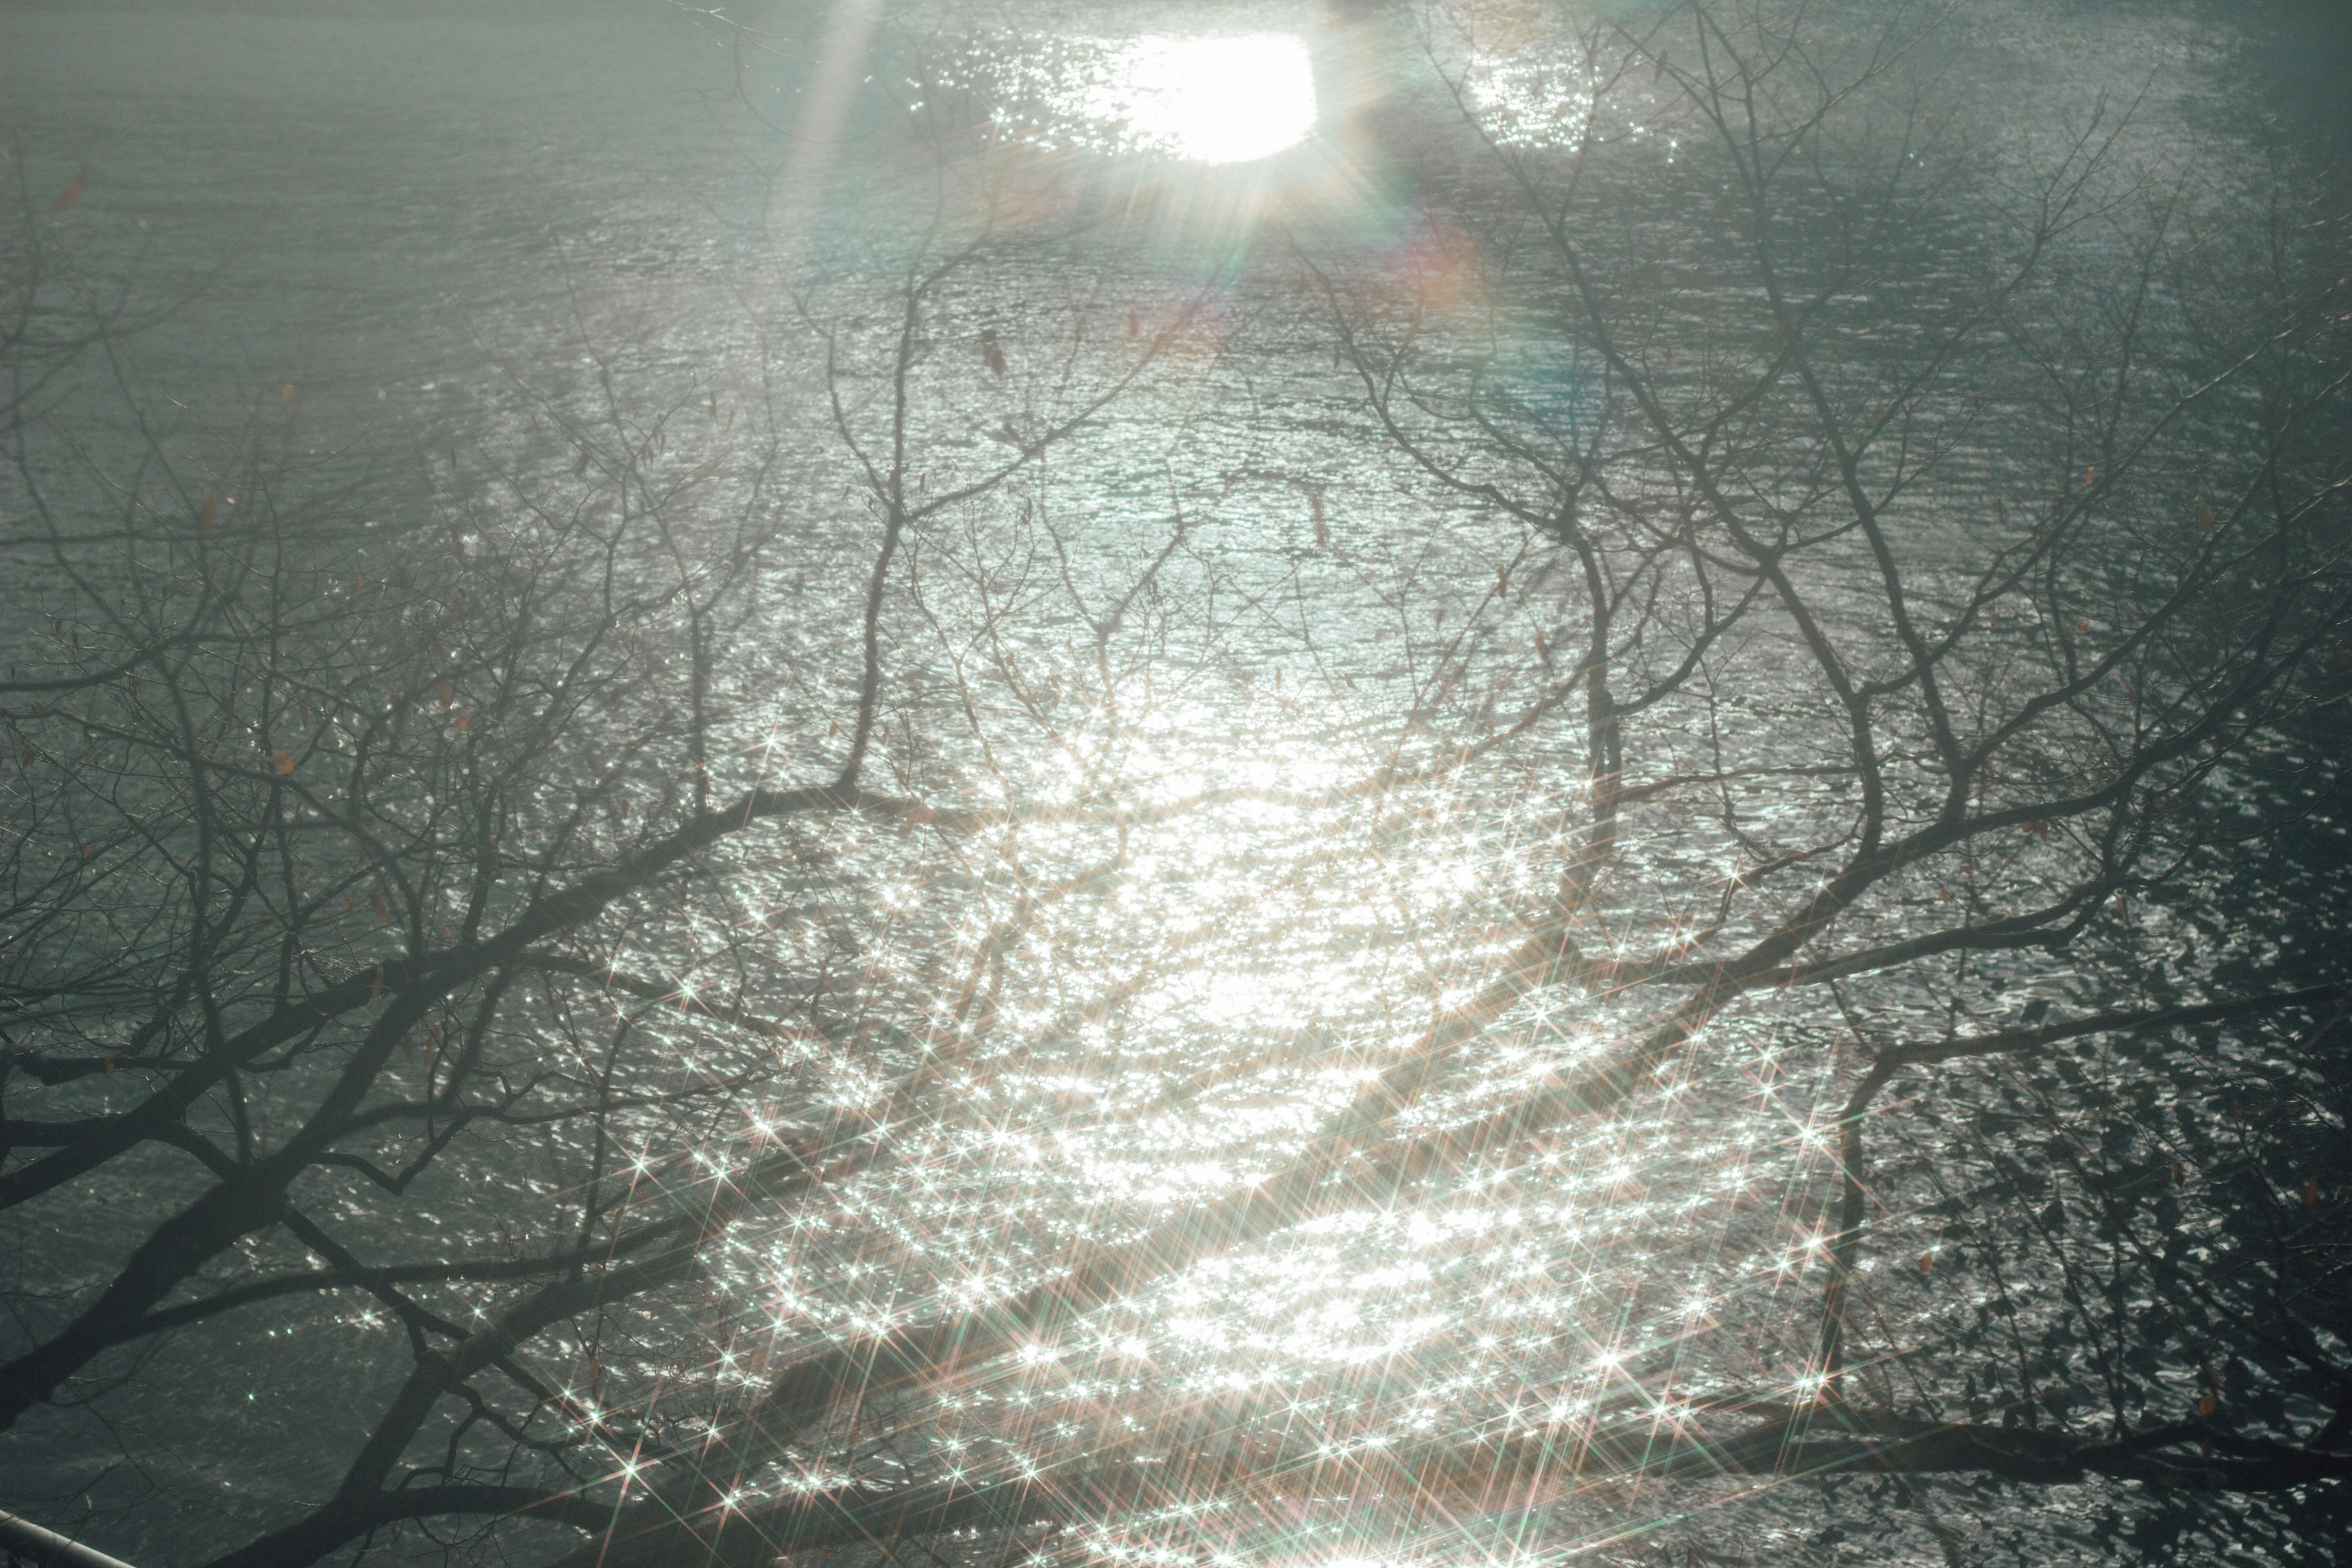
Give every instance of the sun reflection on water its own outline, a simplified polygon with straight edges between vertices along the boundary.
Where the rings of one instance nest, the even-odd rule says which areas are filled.
[[[1297,35],[1272,33],[1219,37],[1144,37],[1124,45],[1108,59],[1106,79],[1094,83],[1078,101],[1078,111],[1089,120],[1122,125],[1138,147],[1211,165],[1254,162],[1298,144],[1314,130],[1318,115],[1312,61],[1305,44]]]

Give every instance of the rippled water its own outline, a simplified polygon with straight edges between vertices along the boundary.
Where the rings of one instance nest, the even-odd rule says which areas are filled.
[[[526,482],[555,495],[577,479],[556,416],[681,409],[662,462],[717,476],[690,512],[718,531],[747,509],[752,457],[774,454],[761,496],[801,531],[737,667],[730,783],[818,777],[837,757],[852,591],[870,558],[800,312],[835,330],[853,401],[882,388],[896,280],[935,174],[900,117],[984,115],[1020,155],[1040,248],[1013,244],[949,290],[921,430],[929,486],[982,473],[1083,381],[1180,322],[1174,352],[1029,484],[925,541],[887,627],[905,734],[884,744],[908,793],[966,806],[1078,801],[1108,789],[1138,808],[1232,796],[1121,829],[1041,823],[951,857],[885,826],[768,849],[731,891],[637,910],[631,949],[661,957],[688,999],[740,984],[747,941],[777,973],[839,988],[845,1010],[753,1099],[725,1097],[639,1162],[649,1205],[838,1106],[869,1105],[927,1049],[948,1059],[882,1159],[802,1207],[740,1225],[698,1293],[626,1325],[628,1377],[688,1403],[727,1399],[819,1331],[874,1330],[1002,1292],[1073,1240],[1129,1235],[1264,1178],[1444,1011],[1468,1003],[1553,887],[1583,779],[1577,737],[1542,729],[1469,767],[1375,793],[1346,786],[1431,759],[1532,699],[1558,567],[1373,440],[1300,257],[1368,287],[1480,242],[1429,225],[1412,182],[1450,177],[1414,139],[1440,108],[1410,82],[1409,17],[1173,4],[926,16],[883,30],[877,70],[917,62],[958,101],[859,100],[821,191],[777,174],[775,129],[795,120],[814,26],[777,62],[709,19],[650,9],[515,19],[4,13],[8,128],[36,191],[91,173],[59,236],[94,272],[136,264],[147,297],[190,299],[129,351],[141,381],[185,403],[184,449],[276,399],[302,453],[383,513],[432,508],[461,531]],[[974,1374],[936,1412],[866,1436],[871,1460],[1045,1464],[1072,1442],[1144,1429],[1198,1454],[1257,1444],[1325,1457],[1571,1418],[1702,1356],[1714,1381],[1782,1388],[1808,1353],[1838,1019],[1815,999],[1755,1005],[1712,1026],[1707,1066],[1604,1124],[1547,1129],[1404,1201],[1373,1181],[1264,1244],[1222,1252]],[[94,1497],[94,1540],[161,1564],[240,1539],[326,1482],[404,1352],[380,1313],[341,1301],[209,1328],[202,1353],[146,1368],[152,1395],[108,1430],[66,1417],[10,1439],[11,1495]],[[1279,1500],[1132,1524],[1098,1544],[1115,1560],[1424,1564],[1583,1551],[1639,1562],[1656,1538],[1773,1562],[1835,1559],[1818,1500],[1746,1487],[1588,1489],[1528,1507],[1316,1510],[1311,1468]],[[1994,142],[2053,137],[2074,104],[2154,79],[2149,155],[2195,141],[2253,168],[2270,151],[2245,103],[2260,46],[2195,6],[1970,7],[1936,47],[2000,100],[1979,132]],[[1407,1126],[1440,1127],[1503,1105],[1620,1037],[1640,1005],[1604,999],[1524,1007],[1464,1049]],[[394,1217],[350,1194],[341,1212],[394,1254],[491,1242],[578,1177],[578,1148],[555,1133]],[[1436,35],[1498,140],[1538,147],[1583,113],[1542,7],[1528,7],[1501,53]],[[1706,920],[1737,847],[1696,826],[1644,844],[1599,940],[1639,952]],[[2039,1561],[2103,1556],[2084,1521],[2131,1501],[2068,1492],[1955,1502],[1979,1549]],[[1260,50],[1210,60],[1276,97],[1308,58],[1325,126],[1291,146],[1285,105],[1239,126],[1230,99],[1186,100],[1179,43],[1245,22]],[[104,1183],[11,1230],[20,1279],[71,1277],[70,1255],[127,1238],[131,1186]],[[1763,675],[1719,718],[1760,767],[1820,761]],[[640,1025],[674,1043],[664,1069],[721,1076],[747,1058],[742,1041],[671,1009]],[[1830,800],[1759,779],[1741,793],[1764,839],[1792,844]],[[1906,1562],[1938,1550],[1910,1513],[1854,1500],[1844,1528]],[[1574,373],[1533,332],[1505,349],[1569,398]],[[1954,466],[1997,476],[2008,460],[1996,430]],[[2079,1000],[2106,977],[2042,973],[2045,993]],[[123,439],[117,405],[93,387],[88,426]],[[1866,1003],[1893,1017],[1927,999],[1891,982]],[[1701,753],[1696,729],[1661,743],[1660,773]],[[982,369],[981,331],[1012,347],[1005,373]],[[198,1451],[176,1440],[189,1420],[219,1424]],[[549,1378],[591,1388],[585,1355]]]

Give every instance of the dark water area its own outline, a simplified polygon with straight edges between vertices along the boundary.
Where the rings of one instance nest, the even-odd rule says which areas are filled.
[[[2352,175],[2352,98],[2344,88],[2352,76],[2352,14],[2325,0],[2284,0],[2269,7],[2248,7],[2261,17],[2252,28],[2265,115],[2275,115],[2287,143],[2303,148],[2340,184]],[[2227,24],[2235,7],[2223,8],[2216,18]]]
[[[1176,367],[1099,419],[1031,499],[1058,527],[1055,561],[1009,501],[970,535],[978,621],[939,610],[938,647],[981,645],[990,598],[1029,570],[1083,605],[1119,604],[1179,537],[1149,722],[1097,757],[908,756],[963,789],[1064,798],[1091,766],[1158,802],[1216,784],[1307,795],[1519,700],[1507,679],[1422,701],[1429,671],[1527,535],[1380,442],[1306,266],[1370,289],[1462,250],[1507,255],[1514,215],[1474,210],[1478,160],[1435,139],[1454,111],[1413,51],[1427,9],[1384,4],[948,6],[884,31],[817,195],[792,187],[782,149],[821,47],[823,5],[772,7],[772,53],[683,6],[288,4],[0,6],[0,153],[60,277],[128,295],[139,330],[57,392],[51,417],[104,467],[181,462],[191,495],[236,491],[218,451],[265,437],[302,484],[390,538],[380,570],[401,571],[526,493],[562,497],[585,469],[558,423],[677,430],[675,465],[713,461],[702,524],[780,509],[796,542],[751,627],[742,710],[779,752],[833,763],[868,537],[824,404],[811,321],[872,362],[936,171],[874,79],[919,73],[1080,174],[1068,247],[1012,254],[952,298],[939,338],[964,374],[924,428],[937,489],[993,463],[1055,388],[976,370],[982,351],[1094,312],[1117,351],[1185,311],[1205,322]],[[1134,1008],[1109,1022],[1048,984],[1005,1014],[1025,1042],[969,1112],[921,1126],[903,1159],[847,1184],[823,1223],[746,1234],[658,1326],[643,1362],[695,1360],[715,1401],[792,1335],[846,1333],[981,1287],[1001,1252],[1035,1258],[1257,1180],[1442,1000],[1455,1003],[1552,886],[1582,740],[1538,731],[1496,774],[1383,820],[1241,805],[1201,826],[1137,834],[1132,885],[1056,936],[1055,960]],[[1470,1171],[1425,1207],[1370,1201],[1121,1304],[1057,1373],[1058,1347],[980,1384],[949,1441],[1049,1454],[1069,1430],[1171,1402],[1222,1442],[1280,1408],[1345,1442],[1384,1445],[1523,1416],[1589,1411],[1620,1363],[1697,1323],[1764,1368],[1788,1360],[1777,1333],[1829,1182],[1824,1128],[1841,1090],[1840,1017],[1798,997],[1724,1022],[1721,1080],[1586,1138],[1562,1133]],[[1105,1562],[1426,1568],[1517,1561],[1652,1563],[1670,1525],[1678,1563],[2320,1563],[2345,1507],[2317,1495],[2210,1503],[2109,1486],[1956,1489],[1925,1506],[1853,1481],[1826,1506],[1780,1492],[1595,1493],[1504,1521],[1297,1517],[1196,1541],[1177,1525],[1102,1547]],[[2311,170],[2352,193],[2352,7],[2308,0],[1962,5],[1921,50],[1985,158],[2057,144],[2103,98],[2143,102],[2125,156],[2231,189]],[[70,1410],[0,1437],[0,1505],[58,1521],[146,1568],[203,1561],[321,1493],[398,1371],[399,1331],[368,1302],[342,1299],[251,1319],[142,1373],[152,1395],[121,1420]],[[2218,789],[2213,812],[2289,823],[2147,905],[2129,960],[1992,961],[1988,1020],[2032,999],[2087,1009],[2141,987],[2165,1000],[2341,980],[2352,916],[2352,727],[2323,711]],[[1326,128],[1252,175],[1181,171],[1107,125],[1094,91],[1129,38],[1245,29],[1310,39]],[[55,1207],[0,1220],[8,1283],[46,1324],[184,1173],[162,1152]],[[412,1251],[489,1243],[509,1215],[573,1180],[581,1145],[561,1131],[528,1157],[425,1186],[427,1210],[379,1222],[358,1196],[340,1215]],[[763,864],[752,880],[776,909],[804,912],[869,892],[908,927],[973,928],[962,899],[1000,873],[942,864],[908,873],[868,843],[824,877]],[[1762,645],[1718,709],[1675,718],[1657,771],[1698,765],[1727,732],[1768,772],[1818,764]],[[1605,999],[1588,1015],[1520,1017],[1424,1115],[1478,1116],[1627,1025]],[[1930,569],[1971,549],[1970,517],[2044,454],[2043,429],[1969,430],[1934,513],[1904,520]],[[1657,847],[1617,911],[1635,932],[1701,923],[1731,852],[1696,840]],[[1537,298],[1510,301],[1491,353],[1545,401],[1573,409],[1600,380],[1549,340]],[[1538,5],[1477,109],[1506,143],[1534,121],[1556,43]],[[1927,216],[1888,266],[1930,310],[1972,262],[1973,237]],[[26,552],[0,561],[0,666],[55,609],[58,580]],[[1080,689],[1085,620],[1066,609],[1004,637],[1054,679],[1041,711]],[[1940,1193],[1903,1212],[1901,1271],[1967,1231],[1970,1199]],[[1961,1165],[1958,1113],[1924,1113],[1902,1147],[1919,1194]],[[1933,1022],[1937,1001],[1899,976],[1861,980],[1865,1014]],[[2042,1278],[2023,1319],[2061,1346],[2082,1314]],[[1807,811],[1757,789],[1759,842],[1798,844]],[[102,517],[59,447],[33,470]],[[1920,1320],[1969,1344],[1968,1310],[1957,1289]],[[2094,1138],[2163,1103],[2069,1111]],[[720,466],[757,426],[772,467]],[[947,664],[908,658],[941,713]],[[1987,1125],[2026,1095],[1986,1079]],[[105,1081],[77,1089],[91,1115],[128,1090]],[[908,611],[891,646],[932,648]],[[1920,1381],[1959,1410],[1956,1373]],[[375,1557],[436,1561],[415,1538]]]

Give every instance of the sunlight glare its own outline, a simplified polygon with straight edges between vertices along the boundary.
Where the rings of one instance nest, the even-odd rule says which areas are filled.
[[[1311,59],[1304,42],[1294,34],[1262,34],[1219,37],[1143,37],[1128,45],[1114,59],[1111,79],[1095,88],[1087,109],[1096,117],[1122,122],[1139,145],[1186,160],[1213,164],[1243,163],[1269,156],[1306,139],[1317,121],[1317,105]]]

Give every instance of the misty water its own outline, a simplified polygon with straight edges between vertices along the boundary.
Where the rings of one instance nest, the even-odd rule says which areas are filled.
[[[1475,178],[1435,138],[1447,115],[1408,7],[1050,5],[934,13],[883,26],[829,167],[781,161],[822,28],[782,6],[770,56],[713,17],[650,5],[433,16],[0,10],[0,130],[55,252],[160,317],[123,343],[121,371],[191,473],[259,430],[305,488],[355,517],[436,521],[432,534],[487,540],[520,494],[556,505],[594,482],[567,429],[662,430],[662,472],[706,472],[677,513],[715,544],[747,514],[793,520],[738,668],[729,784],[803,783],[837,765],[872,530],[823,399],[821,332],[832,331],[857,419],[880,406],[902,273],[928,223],[940,164],[910,120],[974,116],[1072,183],[1018,243],[960,277],[939,320],[916,466],[936,489],[987,471],[1133,344],[1181,327],[1181,343],[1125,396],[917,555],[938,586],[891,606],[888,671],[906,736],[880,742],[907,793],[945,806],[1242,797],[1122,829],[1117,874],[1056,902],[989,1005],[991,1035],[877,1163],[790,1214],[745,1218],[684,1304],[627,1326],[631,1385],[722,1404],[806,1342],[985,1299],[1074,1239],[1124,1235],[1262,1178],[1444,1009],[1471,997],[1554,882],[1585,784],[1580,739],[1564,723],[1378,800],[1325,795],[1490,730],[1528,700],[1549,564],[1516,523],[1436,485],[1378,437],[1317,281],[1436,276],[1486,237],[1430,226],[1428,193]],[[1594,1129],[1549,1128],[1404,1201],[1381,1191],[1182,1271],[973,1377],[877,1464],[1028,1466],[1119,1430],[1178,1433],[1188,1453],[1267,1444],[1336,1454],[1574,1418],[1689,1355],[1718,1383],[1785,1389],[1812,1331],[1840,1019],[1822,997],[1759,1000],[1711,1026],[1709,1066]],[[0,1441],[0,1505],[60,1521],[141,1566],[203,1561],[328,1489],[405,1357],[400,1328],[357,1294],[205,1324],[140,1364],[134,1407],[45,1412]],[[1517,1559],[1642,1561],[1701,1542],[1722,1561],[1938,1561],[1956,1531],[1973,1561],[2114,1561],[2155,1504],[2123,1487],[1991,1489],[1840,1516],[1803,1488],[1616,1487],[1445,1515],[1283,1506],[1127,1522],[1097,1543],[1109,1561],[1423,1567]],[[1011,856],[916,854],[881,826],[852,832],[820,869],[788,847],[747,867],[740,896],[640,911],[629,940],[681,984],[755,922],[795,976],[849,972],[863,1011],[754,1102],[709,1105],[699,1142],[643,1151],[648,1187],[706,1176],[772,1132],[871,1099],[916,1058],[874,999],[947,986],[924,954],[966,956],[1045,870],[1068,880],[1107,853],[1098,828],[1043,824]],[[2247,181],[2343,133],[2306,67],[2341,41],[2297,11],[2119,2],[1966,5],[1927,46],[1973,136],[2005,152],[2054,144],[2098,100],[2140,101],[2132,154]],[[2343,908],[2341,826],[2325,812],[2275,848],[2203,885],[2204,912],[2150,908],[2148,943],[2179,987],[2302,978],[2314,959],[2280,940]],[[579,1181],[580,1147],[556,1130],[502,1168],[475,1163],[395,1211],[354,1190],[320,1201],[389,1257],[513,1245],[509,1221]],[[1465,1049],[1406,1126],[1437,1128],[1499,1108],[1632,1028],[1646,1002],[1526,1007]],[[163,1150],[0,1230],[12,1289],[70,1294],[142,1234],[138,1194],[189,1179]],[[1251,98],[1290,92],[1304,60],[1320,120],[1291,146],[1293,109],[1139,111],[1176,39],[1281,37]],[[1706,921],[1729,866],[1726,845],[1699,833],[1646,843],[1609,907],[1628,952]],[[1560,45],[1534,6],[1513,50],[1476,65],[1486,126],[1530,146],[1563,127]],[[1717,718],[1757,767],[1818,763],[1804,720],[1759,684]],[[84,365],[60,415],[102,461],[136,462],[142,439],[103,365]],[[1037,743],[992,752],[964,733],[954,651],[1025,672],[991,717]],[[2104,1002],[2114,974],[2021,963],[2016,1001]],[[646,1019],[688,1076],[737,1048],[674,1008]],[[1502,358],[1567,398],[1576,384],[1529,316]],[[0,643],[29,637],[50,585],[11,558]],[[2021,442],[1988,428],[1948,465],[1993,494]],[[1828,800],[1744,790],[1780,843]],[[2282,1504],[2255,1534],[2268,1562],[2321,1552]],[[1093,640],[1117,604],[1119,711],[1100,709]],[[1932,1009],[1908,981],[1862,982],[1874,1016]],[[1906,275],[1961,266],[1967,237],[1926,231]],[[1655,774],[1704,757],[1696,727],[1655,742]],[[1926,1220],[1887,1247],[1903,1268],[1940,1234]],[[2183,1540],[2271,1504],[2224,1501]],[[48,200],[80,171],[87,194],[53,219]],[[587,1356],[541,1375],[587,1390]],[[93,1083],[87,1115],[137,1089]],[[2026,1315],[2069,1311],[2045,1281]],[[1966,556],[1959,527],[1920,546]],[[1108,334],[1065,350],[1073,321]]]

